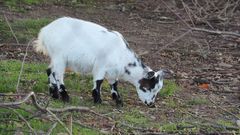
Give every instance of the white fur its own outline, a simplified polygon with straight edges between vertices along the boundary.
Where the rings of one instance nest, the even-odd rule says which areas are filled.
[[[147,70],[152,70],[149,68],[144,68],[141,66],[141,62],[137,59],[136,55],[127,47],[126,42],[123,37],[119,32],[115,31],[111,31],[97,24],[90,22],[82,20],[67,17],[63,17],[54,21],[46,26],[42,28],[39,34],[38,39],[35,43],[35,50],[49,56],[51,58],[51,62],[50,66],[55,73],[56,71],[56,76],[60,81],[63,85],[63,80],[64,68],[69,67],[76,72],[89,73],[93,75],[94,81],[99,80],[106,78],[110,82],[114,82],[114,80],[122,79],[128,81],[137,87],[138,89],[139,85],[138,81],[146,76]],[[132,73],[130,75],[126,74],[125,69],[128,64],[136,61],[137,67],[127,69]]]

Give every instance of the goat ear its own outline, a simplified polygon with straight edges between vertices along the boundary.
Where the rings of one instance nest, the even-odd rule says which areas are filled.
[[[147,72],[147,73],[145,78],[148,79],[153,79],[151,78],[155,77],[155,72],[154,71],[151,71]]]
[[[162,69],[157,72],[157,77],[158,75],[161,81],[166,75],[171,75],[175,73],[171,70],[167,69]]]
[[[157,72],[157,76],[159,76],[159,80],[163,80],[163,79],[165,75],[165,69],[162,69]]]

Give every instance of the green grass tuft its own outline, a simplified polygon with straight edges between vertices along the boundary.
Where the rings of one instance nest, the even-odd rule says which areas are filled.
[[[13,22],[10,22],[10,24],[16,36],[20,43],[27,43],[30,39],[35,38],[36,38],[39,31],[42,27],[46,25],[52,21],[51,19],[41,18],[43,19],[33,19],[17,20]],[[13,37],[9,27],[8,26],[5,20],[0,18],[0,33],[2,33],[2,35],[1,35],[5,42],[13,42],[15,39]]]
[[[209,101],[208,100],[204,98],[197,97],[195,98],[194,98],[187,102],[188,105],[203,105],[208,103]]]
[[[47,67],[47,65],[45,64],[29,63],[25,63],[22,75],[20,81],[19,89],[22,90],[40,92],[45,92],[47,89],[47,75],[45,74],[45,70]],[[0,92],[15,92],[17,83],[18,77],[21,67],[21,61],[13,60],[2,60],[4,61],[0,61],[0,76],[2,76],[0,79]]]
[[[140,110],[134,109],[128,112],[124,115],[124,120],[131,124],[137,125],[141,125],[144,126],[145,124],[149,122],[149,121],[150,120],[138,111]]]
[[[172,96],[175,92],[175,91],[179,89],[179,88],[175,82],[171,80],[164,80],[164,85],[159,94],[159,95],[163,97],[168,96]]]
[[[11,10],[17,12],[23,12],[25,11],[25,7],[23,6],[27,5],[27,6],[39,4],[43,2],[45,0],[5,0],[4,3],[5,7],[6,6]]]

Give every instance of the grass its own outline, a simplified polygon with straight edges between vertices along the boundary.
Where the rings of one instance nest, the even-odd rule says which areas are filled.
[[[184,122],[168,123],[163,124],[160,126],[160,130],[163,132],[172,134],[172,133],[176,134],[174,133],[183,134],[195,134],[199,132],[197,128],[195,127],[191,127],[191,125],[183,121]],[[187,127],[189,128],[186,128]]]
[[[25,12],[26,10],[26,6],[36,5],[44,2],[44,0],[6,0],[2,3],[9,8],[11,10],[17,12]]]
[[[202,105],[207,104],[210,102],[205,98],[195,97],[197,98],[193,98],[186,103],[189,105]]]
[[[24,65],[24,69],[20,82],[19,89],[28,91],[31,90],[37,92],[44,92],[47,88],[47,77],[45,73],[45,70],[47,66],[46,64],[27,63],[27,64]],[[2,61],[0,61],[0,76],[5,76],[0,78],[0,84],[4,84],[2,85],[0,85],[0,91],[3,92],[16,92],[16,88],[18,77],[21,67],[21,62],[19,61],[14,60],[10,61],[4,60]]]
[[[38,5],[46,3],[50,4],[65,5],[71,6],[76,8],[76,7],[83,5],[90,7],[94,7],[96,3],[95,0],[56,0],[58,1],[54,0],[4,0],[3,4],[7,7],[12,11],[17,12],[28,12],[26,11],[31,10],[31,6]]]
[[[136,109],[133,109],[131,110],[124,115],[124,120],[129,123],[133,125],[137,125],[146,126],[149,122],[149,120],[144,114],[140,113],[140,111]]]
[[[35,129],[36,132],[44,134],[45,133],[46,133],[53,124],[53,122],[46,120],[37,118],[33,119],[31,119],[32,114],[20,109],[15,109],[16,113],[15,113],[10,109],[0,108],[0,114],[1,112],[0,119],[1,119],[0,124],[0,135],[11,135],[18,132],[16,132],[16,129],[19,129],[18,133],[29,134],[30,134],[29,129],[25,123],[19,118],[19,114],[23,116],[29,123],[33,129]],[[73,125],[73,134],[76,135],[80,133],[84,135],[88,135],[88,134],[92,135],[96,135],[99,134],[96,130],[85,128],[78,125]],[[66,133],[64,128],[59,124],[57,126],[52,132],[53,135],[62,134],[60,133],[64,134]]]
[[[40,19],[31,19],[17,20],[13,22],[10,22],[10,24],[16,36],[20,43],[25,43],[29,41],[30,39],[35,38],[36,38],[39,31],[42,27],[46,25],[52,21],[52,19],[42,18]],[[5,42],[13,42],[15,39],[13,37],[9,27],[5,20],[0,18],[0,33],[2,33],[1,38],[4,39]]]
[[[168,96],[172,96],[176,91],[180,89],[174,81],[170,80],[164,80],[164,85],[162,89],[159,94],[160,96],[164,97]]]

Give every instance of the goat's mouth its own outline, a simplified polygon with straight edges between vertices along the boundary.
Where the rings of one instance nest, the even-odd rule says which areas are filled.
[[[154,103],[153,102],[147,103],[147,101],[145,101],[144,104],[148,106],[150,108],[155,108],[156,107]]]

